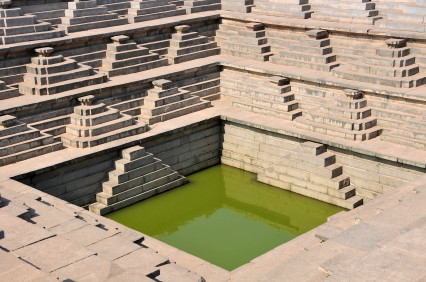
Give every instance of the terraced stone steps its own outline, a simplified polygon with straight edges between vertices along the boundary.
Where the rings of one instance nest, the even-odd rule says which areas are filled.
[[[414,32],[426,32],[426,3],[422,0],[416,0],[416,1],[392,3],[385,2],[381,2],[376,5],[380,8],[380,16],[383,12],[384,19],[378,22],[377,25],[378,27],[394,30],[402,30]]]
[[[102,65],[99,70],[107,73],[108,77],[123,75],[138,72],[140,72],[167,65],[167,59],[160,58],[159,55],[151,52],[146,48],[142,47],[138,47],[136,43],[128,41],[130,37],[121,35],[110,38],[114,42],[107,45],[106,58],[102,60]]]
[[[169,17],[182,15],[186,15],[186,10],[181,8],[177,8],[176,4],[172,4],[167,0],[155,0],[141,1],[137,0],[131,2],[131,7],[128,11],[127,17],[130,23],[133,23],[147,21]]]
[[[42,132],[32,127],[27,126],[27,124],[20,122],[13,116],[5,116],[0,117],[0,166],[6,165],[24,160],[55,151],[63,148],[62,143],[57,141],[50,135]]]
[[[296,126],[308,130],[355,141],[365,141],[376,137],[380,135],[382,131],[381,127],[377,127],[377,119],[371,116],[371,108],[367,107],[367,101],[364,97],[362,92],[354,90],[348,89],[344,91],[345,98],[343,95],[335,100],[333,106],[330,105],[324,106],[317,110],[312,110],[308,112],[303,116],[296,119]]]
[[[31,64],[26,65],[27,72],[24,76],[24,82],[19,84],[19,91],[24,94],[35,95],[50,95],[78,88],[105,82],[107,77],[103,74],[99,74],[94,71],[93,68],[85,65],[79,64],[74,60],[66,58],[60,55],[51,56],[54,50],[50,47],[39,48],[34,51],[40,56],[31,59]]]
[[[186,183],[186,179],[156,158],[151,154],[146,152],[144,148],[139,146],[135,146],[122,151],[122,159],[116,161],[115,170],[109,173],[109,180],[103,183],[103,191],[96,195],[97,202],[89,206],[90,211],[103,215],[135,203],[158,194],[182,185]]]
[[[86,96],[78,99],[82,104],[74,108],[74,112],[71,116],[71,123],[66,126],[66,133],[60,136],[64,145],[72,147],[81,148],[92,147],[115,140],[142,133],[147,130],[147,125],[139,122],[135,121],[133,117],[120,113],[117,109],[107,108],[103,103],[93,104],[94,100],[94,96]]]
[[[82,31],[99,28],[104,28],[114,26],[123,25],[128,23],[127,19],[123,18],[119,18],[117,14],[113,13],[109,13],[105,6],[99,6],[95,0],[87,0],[85,1],[76,1],[68,3],[68,8],[65,12],[65,17],[61,17],[61,22],[58,26],[58,28],[62,29],[69,33]]]
[[[221,1],[219,0],[185,0],[183,4],[183,8],[185,8],[188,14],[208,11],[219,10],[221,9]]]
[[[1,3],[0,8],[0,44],[4,45],[38,40],[47,40],[64,36],[65,35],[63,31],[53,30],[51,24],[46,22],[39,22],[35,15],[24,15],[20,8],[8,8],[13,2],[6,0]]]
[[[426,83],[426,74],[420,72],[419,66],[416,63],[416,57],[413,56],[409,47],[407,47],[405,39],[387,39],[384,46],[377,48],[374,56],[361,57],[357,60],[333,69],[332,73],[337,76],[346,79],[388,86],[400,88],[410,88],[420,86]]]
[[[299,109],[298,102],[294,100],[294,94],[291,90],[290,81],[282,77],[260,77],[250,76],[249,78],[243,74],[236,71],[228,70],[224,70],[221,74],[221,97],[226,100],[230,100],[233,106],[245,109],[254,112],[279,117],[288,120],[292,120],[301,115],[302,113]]]
[[[288,41],[280,41],[281,45],[280,46],[279,56],[273,56],[270,62],[277,64],[307,68],[322,71],[329,71],[338,66],[336,62],[336,56],[333,52],[333,49],[330,45],[330,40],[328,37],[328,32],[324,30],[310,30],[306,32],[306,37],[299,37],[297,41],[290,40]]]
[[[100,5],[104,6],[107,8],[108,12],[113,13],[120,15],[124,15],[123,16],[127,14],[128,10],[131,6],[131,1],[127,0],[97,0],[97,4]]]
[[[318,144],[309,141],[300,144],[295,150],[285,157],[281,159],[280,163],[274,165],[274,171],[267,170],[258,175],[259,181],[301,194],[310,197],[337,205],[348,209],[352,209],[357,207],[363,203],[362,197],[356,196],[356,188],[350,185],[350,178],[344,174],[342,166],[336,163],[336,155],[327,152],[325,145]]]
[[[313,11],[310,4],[310,0],[285,0],[281,1],[271,0],[254,0],[254,6],[252,9],[252,13],[281,17],[289,18],[293,18],[306,19],[310,18]]]
[[[191,95],[191,93],[187,91],[181,90],[173,86],[171,81],[163,79],[151,82],[155,85],[153,89],[148,90],[148,94],[145,98],[143,107],[141,107],[141,114],[138,118],[139,120],[147,123],[150,125],[171,119],[197,111],[202,110],[211,106],[211,102],[200,98],[200,97]]]
[[[264,25],[260,23],[247,23],[243,25],[232,25],[225,22],[219,26],[219,29],[216,33],[216,40],[221,48],[221,54],[252,59],[262,61],[268,61],[273,54],[271,52],[271,47],[266,37]]]
[[[221,3],[221,8],[222,10],[233,11],[237,12],[248,13],[252,12],[252,8],[254,7],[254,0],[222,0]]]
[[[185,25],[175,26],[176,33],[172,34],[172,37],[170,41],[170,47],[168,48],[166,57],[168,58],[169,63],[174,64],[180,63],[192,60],[206,57],[220,54],[220,48],[218,47],[216,42],[210,42],[208,38],[204,36],[200,36],[197,32],[189,32],[191,26]]]
[[[375,3],[370,0],[341,1],[337,0],[323,1],[321,0],[310,0],[309,2],[314,12],[310,17],[314,20],[336,22],[345,23],[368,24],[373,24],[380,19],[379,15],[379,11],[375,9]]]

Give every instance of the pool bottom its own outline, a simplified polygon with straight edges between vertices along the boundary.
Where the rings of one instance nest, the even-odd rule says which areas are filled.
[[[107,217],[216,265],[230,271],[244,264],[274,248],[324,223],[328,217],[344,209],[323,202],[264,184],[256,181],[255,174],[225,165],[218,165],[188,176],[189,183],[183,186],[146,200],[110,214]]]

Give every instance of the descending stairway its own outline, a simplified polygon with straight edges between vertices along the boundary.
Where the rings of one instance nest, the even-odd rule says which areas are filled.
[[[309,0],[286,0],[282,1],[270,0],[254,0],[254,6],[252,9],[252,13],[281,17],[289,18],[293,18],[306,19],[311,17],[312,11],[311,6]]]
[[[326,30],[310,30],[306,32],[306,36],[297,38],[297,40],[283,40],[279,41],[279,55],[272,57],[271,61],[276,64],[307,68],[320,71],[329,71],[339,65],[336,62],[336,56],[333,52],[333,49],[330,45],[330,41],[328,33]]]
[[[393,30],[400,30],[416,32],[426,32],[426,1],[422,0],[413,0],[411,1],[404,1],[400,2],[392,1],[379,1],[376,5],[379,11],[379,15],[384,19],[377,22],[377,26]]]
[[[92,147],[115,140],[142,133],[147,130],[147,125],[143,123],[138,122],[131,116],[120,113],[120,111],[116,109],[106,107],[106,105],[102,103],[93,104],[94,100],[94,96],[91,95],[79,98],[81,105],[74,108],[74,112],[71,116],[71,123],[66,126],[66,133],[60,136],[64,145],[72,147],[81,148]]]
[[[97,202],[89,206],[90,211],[103,215],[130,205],[155,195],[177,187],[187,183],[186,178],[180,175],[151,154],[145,151],[144,147],[137,146],[122,150],[122,158],[115,162],[115,170],[109,173],[109,181],[102,183],[103,191],[96,195]]]
[[[107,45],[106,59],[102,60],[102,65],[99,70],[107,73],[109,78],[110,77],[122,75],[138,72],[140,72],[167,65],[167,59],[158,57],[159,55],[151,52],[146,48],[142,47],[138,47],[136,43],[130,42],[128,36],[121,35],[112,37],[111,39],[113,43]]]
[[[221,54],[252,59],[262,61],[268,61],[270,56],[272,56],[271,47],[265,34],[265,29],[263,23],[247,23],[243,25],[237,25],[233,23],[228,24],[225,20],[220,26],[216,34],[216,39],[221,49]]]
[[[210,42],[206,36],[202,36],[195,32],[189,32],[191,26],[185,25],[181,25],[179,26],[175,26],[176,33],[172,34],[172,36],[166,57],[168,58],[169,62],[174,64],[181,63],[187,61],[206,57],[220,54],[220,48],[218,47],[216,42]]]
[[[27,72],[24,76],[24,82],[19,84],[19,91],[24,94],[35,95],[50,95],[78,88],[101,83],[106,82],[106,75],[96,73],[91,67],[77,63],[75,60],[65,58],[61,55],[51,55],[54,51],[54,49],[50,47],[34,49],[38,56],[31,59],[31,63],[26,66]]]
[[[297,127],[324,134],[354,141],[363,141],[372,139],[380,135],[382,131],[381,127],[377,127],[377,118],[371,116],[372,109],[367,106],[367,100],[362,92],[351,89],[344,89],[344,96],[337,97],[334,101],[334,105],[325,105],[316,110],[307,111],[305,116],[297,118],[295,124]]]
[[[312,142],[300,143],[300,146],[293,151],[287,156],[282,158],[280,163],[274,165],[274,171],[267,170],[263,173],[258,174],[258,180],[262,182],[288,190],[310,197],[340,206],[348,209],[352,209],[357,207],[363,203],[362,197],[356,195],[356,188],[350,184],[350,178],[343,173],[343,167],[336,163],[336,156],[328,152],[325,145]]]
[[[215,10],[220,10],[221,8],[221,1],[219,0],[185,0],[184,3],[183,8],[185,8],[188,14]]]
[[[48,134],[43,133],[36,129],[28,126],[24,123],[18,121],[16,117],[7,115],[0,117],[0,166],[6,165],[41,155],[55,151],[64,148],[61,142],[54,139],[54,137]]]
[[[152,0],[148,1],[140,0],[135,0],[130,3],[131,7],[128,11],[128,15],[127,16],[130,23],[134,23],[159,19],[169,17],[176,16],[185,15],[186,11],[182,8],[178,8],[175,4],[170,3],[169,0]]]
[[[310,17],[315,20],[346,23],[363,24],[373,24],[381,18],[378,16],[379,12],[375,7],[375,3],[370,0],[354,0],[350,1],[328,0],[327,1],[321,0],[309,0],[309,4],[310,4],[314,12]]]
[[[301,115],[302,113],[299,108],[298,102],[294,100],[294,93],[291,91],[290,80],[282,77],[262,77],[250,76],[249,78],[243,73],[229,69],[225,69],[221,74],[221,95],[222,99],[231,101],[233,106],[254,112],[281,118],[288,120],[292,120]]]
[[[333,69],[332,73],[337,76],[346,79],[399,88],[408,88],[421,86],[426,83],[426,78],[425,74],[421,73],[418,65],[416,62],[416,56],[411,54],[411,49],[408,47],[405,39],[400,39],[393,38],[385,40],[383,45],[378,47],[374,55],[360,56],[358,60],[353,61]]]
[[[149,90],[147,95],[144,100],[144,104],[141,108],[141,114],[138,119],[151,125],[160,122],[175,118],[183,115],[202,110],[211,106],[211,102],[203,99],[197,96],[193,96],[189,91],[181,90],[174,86],[171,81],[163,79],[159,80],[153,81],[154,88]]]

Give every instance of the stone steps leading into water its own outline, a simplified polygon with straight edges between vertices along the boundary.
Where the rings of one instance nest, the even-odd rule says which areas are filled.
[[[90,211],[103,215],[130,205],[158,194],[182,185],[186,183],[186,179],[173,170],[151,154],[146,152],[144,148],[139,146],[135,146],[122,151],[122,158],[116,161],[116,169],[109,173],[109,180],[103,183],[103,191],[96,195],[97,202],[89,206]]]

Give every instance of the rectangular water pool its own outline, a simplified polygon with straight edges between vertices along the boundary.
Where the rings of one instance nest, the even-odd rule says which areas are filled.
[[[239,169],[224,165],[218,165],[188,176],[189,183],[183,186],[112,213],[106,216],[116,221],[230,271],[248,262],[254,258],[324,223],[328,217],[342,210],[342,208],[300,195],[264,184],[256,181],[256,175]]]

